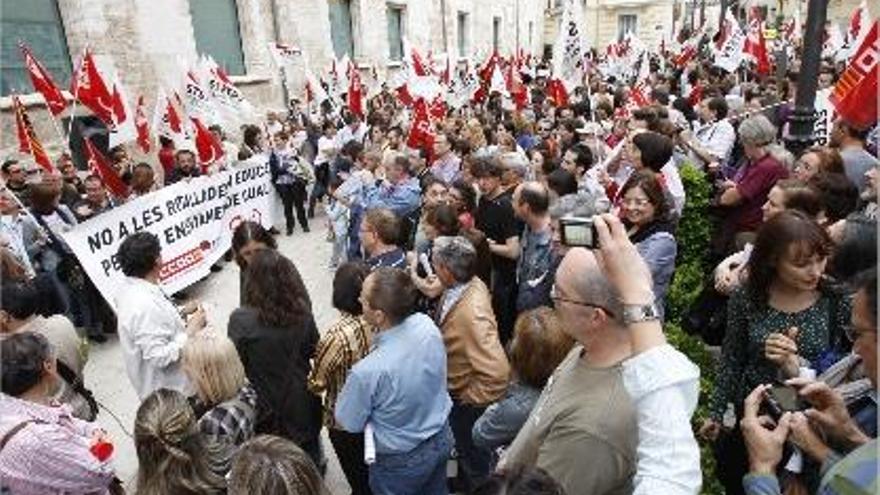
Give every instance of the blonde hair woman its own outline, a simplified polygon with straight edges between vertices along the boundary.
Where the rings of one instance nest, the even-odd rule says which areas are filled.
[[[228,467],[228,458],[223,449],[200,434],[198,423],[184,395],[179,392],[167,389],[160,389],[147,396],[138,409],[134,427],[134,437],[139,466],[136,493],[140,495],[198,495],[223,493],[225,488],[224,475]]]
[[[244,368],[234,344],[227,337],[211,331],[203,331],[189,338],[182,351],[182,362],[184,371],[195,389],[196,395],[189,399],[197,419],[200,431],[209,438],[220,442],[232,450],[254,436],[256,414],[257,394],[253,387],[247,382]]]

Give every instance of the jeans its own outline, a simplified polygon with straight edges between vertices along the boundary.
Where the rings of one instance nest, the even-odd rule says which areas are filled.
[[[333,248],[330,263],[331,267],[336,267],[345,262],[347,253],[346,252],[348,243],[346,237],[339,237],[337,233],[337,237],[333,241]]]
[[[315,182],[309,198],[309,206],[308,210],[310,218],[314,216],[314,210],[316,203],[327,195],[330,176],[329,162],[315,166]]]
[[[449,421],[455,440],[455,448],[458,455],[458,463],[457,488],[469,494],[489,476],[493,458],[492,451],[476,446],[473,441],[473,425],[485,411],[485,407],[466,404],[454,399]]]
[[[364,463],[364,433],[352,433],[329,427],[328,431],[330,440],[346,478],[351,488],[351,495],[371,495],[368,466]]]
[[[305,210],[306,191],[305,185],[301,182],[296,182],[292,184],[277,184],[276,188],[283,202],[287,230],[292,230],[295,226],[295,221],[293,211],[295,206],[297,219],[303,229],[308,229],[308,223]]]
[[[446,467],[451,449],[451,433],[448,426],[408,452],[395,454],[377,454],[376,460],[369,468],[370,487],[376,495],[448,495],[446,475]]]

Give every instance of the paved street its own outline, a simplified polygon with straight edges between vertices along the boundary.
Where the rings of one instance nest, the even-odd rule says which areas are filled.
[[[138,399],[127,378],[117,339],[113,337],[106,344],[92,345],[86,371],[86,383],[95,393],[99,402],[122,422],[122,426],[103,409],[98,420],[110,433],[116,444],[116,473],[132,487],[136,474],[137,462],[133,441],[130,437],[138,404]],[[293,236],[277,236],[280,251],[294,261],[302,276],[311,296],[316,320],[319,328],[326,328],[337,315],[331,304],[332,274],[327,267],[332,245],[325,240],[324,216],[312,220],[312,232],[307,234],[298,229]],[[208,313],[209,325],[218,331],[225,332],[229,315],[239,304],[239,270],[235,262],[226,263],[222,272],[212,274],[186,291],[190,296],[203,302]],[[325,433],[324,438],[325,451],[330,459],[326,480],[330,493],[346,493],[348,487]]]

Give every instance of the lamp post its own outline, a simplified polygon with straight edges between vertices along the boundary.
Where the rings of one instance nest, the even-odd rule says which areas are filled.
[[[814,107],[818,81],[817,80],[821,62],[821,57],[823,34],[826,17],[827,0],[809,0],[806,26],[802,51],[800,70],[797,83],[797,92],[794,111],[790,119],[791,124],[787,144],[788,149],[797,156],[814,142],[814,123],[816,119]]]

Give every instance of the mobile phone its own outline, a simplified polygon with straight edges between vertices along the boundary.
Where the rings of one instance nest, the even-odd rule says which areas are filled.
[[[430,277],[434,275],[433,269],[426,253],[422,252],[419,256],[419,262],[422,268],[428,277]]]
[[[574,217],[564,217],[560,219],[560,231],[562,244],[569,247],[584,247],[590,249],[596,249],[598,246],[598,235],[592,218]]]
[[[790,386],[779,384],[775,384],[769,389],[765,398],[764,403],[769,414],[777,421],[785,412],[790,412],[801,411],[807,408],[806,403],[800,398],[796,389]]]

